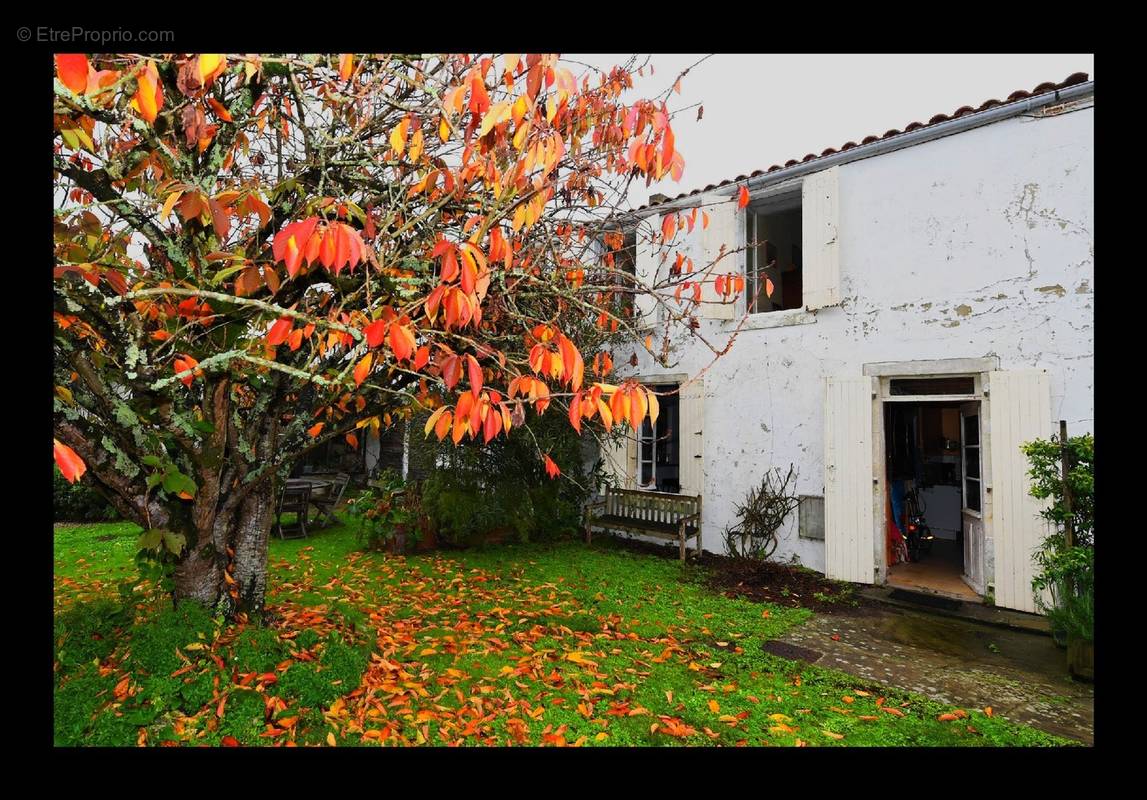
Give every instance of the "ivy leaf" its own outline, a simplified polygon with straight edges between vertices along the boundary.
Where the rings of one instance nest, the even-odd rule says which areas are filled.
[[[162,481],[164,491],[170,494],[176,495],[184,493],[194,496],[197,490],[197,486],[192,478],[176,470],[165,474]]]
[[[175,532],[168,530],[163,530],[162,535],[163,543],[171,554],[178,556],[182,551],[186,545],[186,538],[184,534]]]
[[[141,550],[154,550],[158,549],[162,542],[166,532],[161,529],[149,529],[142,533],[137,541],[137,547]]]

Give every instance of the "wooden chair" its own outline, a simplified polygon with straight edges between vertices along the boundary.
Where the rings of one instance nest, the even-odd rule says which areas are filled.
[[[334,512],[351,480],[350,473],[337,473],[332,480],[332,485],[324,496],[313,498],[311,502],[321,513],[321,517],[315,522],[321,526],[339,523],[337,517],[335,517]]]
[[[297,486],[285,487],[280,495],[276,518],[276,528],[281,539],[294,538],[307,538],[306,524],[311,498],[311,486]],[[286,513],[293,513],[297,516],[293,525],[283,525],[282,516]],[[286,536],[287,532],[301,532],[301,536]]]

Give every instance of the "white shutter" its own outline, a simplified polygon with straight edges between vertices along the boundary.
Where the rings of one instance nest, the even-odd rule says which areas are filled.
[[[840,304],[840,292],[839,243],[838,239],[839,219],[838,179],[839,167],[832,168],[809,175],[802,181],[802,290],[804,306],[810,310]]]
[[[636,464],[637,460],[636,442],[632,435],[627,435],[625,439],[616,444],[612,444],[609,440],[605,440],[602,447],[603,471],[614,478],[620,488],[635,489]],[[630,433],[627,425],[625,430]]]
[[[1047,532],[1046,521],[1039,515],[1045,504],[1029,495],[1028,463],[1020,448],[1023,443],[1049,436],[1052,431],[1050,400],[1050,385],[1047,373],[1039,370],[1017,370],[990,372],[990,416],[988,432],[991,462],[990,532],[994,541],[994,580],[996,605],[1031,612],[1037,611],[1031,584],[1036,568],[1032,557]]]
[[[694,234],[702,226],[701,212],[709,214],[710,225],[701,232],[699,253],[694,258],[696,270],[700,271],[717,259],[724,244],[726,253],[732,253],[722,258],[713,269],[712,276],[727,273],[739,273],[743,259],[733,252],[743,245],[738,234],[738,222],[739,210],[735,202],[727,201],[700,208]],[[701,317],[713,319],[734,319],[735,303],[705,302],[717,298],[713,282],[705,283],[699,311]]]
[[[866,376],[828,377],[825,406],[825,575],[830,578],[868,584],[874,583],[874,528],[872,410],[874,379]]]
[[[704,410],[704,386],[702,380],[696,380],[681,389],[679,399],[679,471],[680,493],[687,495],[704,495],[704,450],[703,446]]]

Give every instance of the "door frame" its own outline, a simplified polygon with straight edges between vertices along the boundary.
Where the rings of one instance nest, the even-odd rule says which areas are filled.
[[[884,403],[889,402],[912,402],[979,401],[980,419],[981,454],[990,452],[990,426],[988,422],[990,395],[989,372],[999,369],[999,357],[938,359],[863,364],[863,374],[873,378],[872,416],[874,540],[873,554],[875,584],[886,585],[888,579],[885,495],[887,491]],[[948,377],[966,376],[974,378],[973,395],[890,395],[891,379],[911,378]],[[991,487],[991,470],[990,459],[981,458],[983,534],[981,560],[984,565],[984,587],[972,587],[987,594],[994,592],[994,558],[988,558],[988,549],[992,540]]]

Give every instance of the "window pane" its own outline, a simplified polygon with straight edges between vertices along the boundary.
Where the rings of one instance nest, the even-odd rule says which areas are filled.
[[[964,417],[964,444],[967,446],[978,446],[980,442],[978,415],[970,415]]]
[[[967,478],[980,478],[980,447],[969,447],[965,449],[965,466]]]
[[[801,250],[802,222],[798,196],[772,205],[765,210],[749,211],[746,217],[746,242],[747,304],[750,314],[801,307],[803,303],[801,280]]]
[[[981,510],[980,493],[980,481],[968,478],[965,482],[965,508],[979,512]]]
[[[960,377],[925,378],[917,379],[892,379],[890,383],[890,394],[894,396],[929,395],[974,395],[974,377]]]

